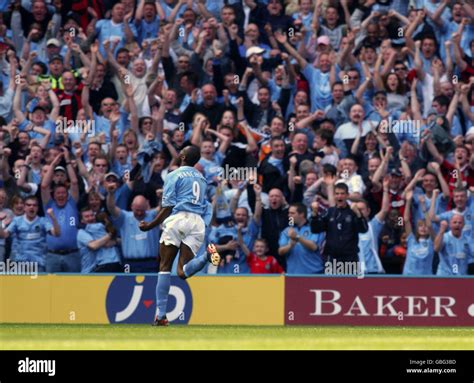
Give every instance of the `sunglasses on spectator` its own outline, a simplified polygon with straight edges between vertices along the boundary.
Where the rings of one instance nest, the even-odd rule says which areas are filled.
[[[114,103],[102,103],[102,106],[113,106],[116,104]]]

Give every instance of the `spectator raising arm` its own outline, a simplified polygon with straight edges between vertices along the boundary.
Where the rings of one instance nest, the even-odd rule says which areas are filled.
[[[45,175],[42,180],[41,185],[41,195],[43,206],[46,206],[51,198],[51,185],[53,180],[54,170],[60,163],[64,154],[65,153],[61,152],[53,159]]]
[[[115,201],[115,195],[114,195],[117,188],[117,187],[116,183],[108,183],[106,186],[107,193],[106,202],[107,209],[112,218],[118,218],[121,212],[121,209],[116,206]]]
[[[436,201],[439,194],[439,190],[438,189],[434,189],[436,190],[433,190],[433,195],[431,199],[430,207],[428,215],[430,219],[431,222],[439,223],[440,222],[440,218],[436,215]]]
[[[280,32],[275,32],[274,36],[279,43],[282,44],[287,51],[292,57],[296,59],[299,65],[301,70],[305,70],[304,69],[308,64],[308,63],[304,57],[302,57],[294,47],[290,45],[287,39],[286,35]]]
[[[220,142],[218,150],[221,154],[225,155],[226,152],[232,140],[232,137],[229,137],[224,135],[217,131],[210,128],[206,128],[208,129],[204,131],[206,131],[212,135],[216,136],[219,140]]]
[[[262,187],[258,184],[256,182],[253,186],[253,191],[254,189],[256,199],[255,200],[255,208],[253,216],[253,220],[258,224],[256,225],[260,225],[263,208],[262,200],[261,195],[262,191]]]
[[[22,91],[27,89],[28,85],[26,80],[25,78],[21,78],[20,80],[20,84],[16,87],[15,95],[13,101],[13,111],[18,124],[21,124],[26,118],[25,114],[22,112],[21,107],[21,102],[20,98],[21,98]]]
[[[430,170],[431,169],[435,174],[441,187],[441,189],[443,193],[444,198],[449,199],[450,196],[450,192],[449,187],[441,171],[440,166],[441,165],[436,162],[432,162],[428,164],[428,169]]]
[[[416,185],[423,177],[426,173],[426,169],[422,168],[424,169],[419,169],[413,178],[410,182],[406,187],[402,194],[402,198],[406,198],[406,196],[408,192],[412,192],[416,186]]]
[[[440,229],[438,233],[435,238],[434,243],[434,249],[437,253],[438,252],[442,249],[444,245],[443,240],[444,234],[448,229],[449,225],[447,221],[442,221],[440,225]]]
[[[413,229],[412,230],[411,215],[411,209],[413,197],[413,191],[411,190],[406,193],[406,204],[404,212],[403,220],[405,233],[408,235],[412,233]]]
[[[386,176],[383,181],[383,196],[381,209],[376,215],[376,217],[380,223],[384,221],[386,216],[390,210],[390,205],[389,184],[389,178],[390,177]]]

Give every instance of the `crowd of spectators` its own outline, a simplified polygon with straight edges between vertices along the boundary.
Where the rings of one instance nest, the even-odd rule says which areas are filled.
[[[254,273],[327,274],[327,262],[360,262],[364,273],[449,276],[473,274],[474,264],[474,1],[465,0],[198,0],[2,0],[0,10],[0,260],[37,262],[44,272],[157,272],[160,228],[142,233],[138,222],[152,220],[159,213],[164,180],[179,164],[179,151],[190,144],[200,148],[201,158],[197,166],[208,182],[208,197],[214,206],[213,224],[206,230],[206,242],[213,242],[222,256],[221,264],[204,272],[237,274]]]

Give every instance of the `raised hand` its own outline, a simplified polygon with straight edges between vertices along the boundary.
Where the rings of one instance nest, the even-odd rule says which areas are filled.
[[[275,39],[281,44],[285,44],[287,41],[287,36],[281,32],[280,31],[276,31],[274,34]]]
[[[258,184],[256,182],[253,186],[253,189],[254,191],[257,196],[261,195],[262,189],[262,187]]]
[[[445,231],[448,229],[449,225],[449,224],[446,220],[442,220],[444,221],[441,221],[440,226],[440,230],[444,232]]]
[[[415,177],[417,179],[419,179],[423,178],[423,177],[426,173],[426,169],[421,169],[416,172]]]

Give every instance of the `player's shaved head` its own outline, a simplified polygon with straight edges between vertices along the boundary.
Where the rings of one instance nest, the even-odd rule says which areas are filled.
[[[201,156],[199,147],[193,146],[188,146],[183,149],[180,151],[181,166],[189,166],[193,167],[199,160]]]

